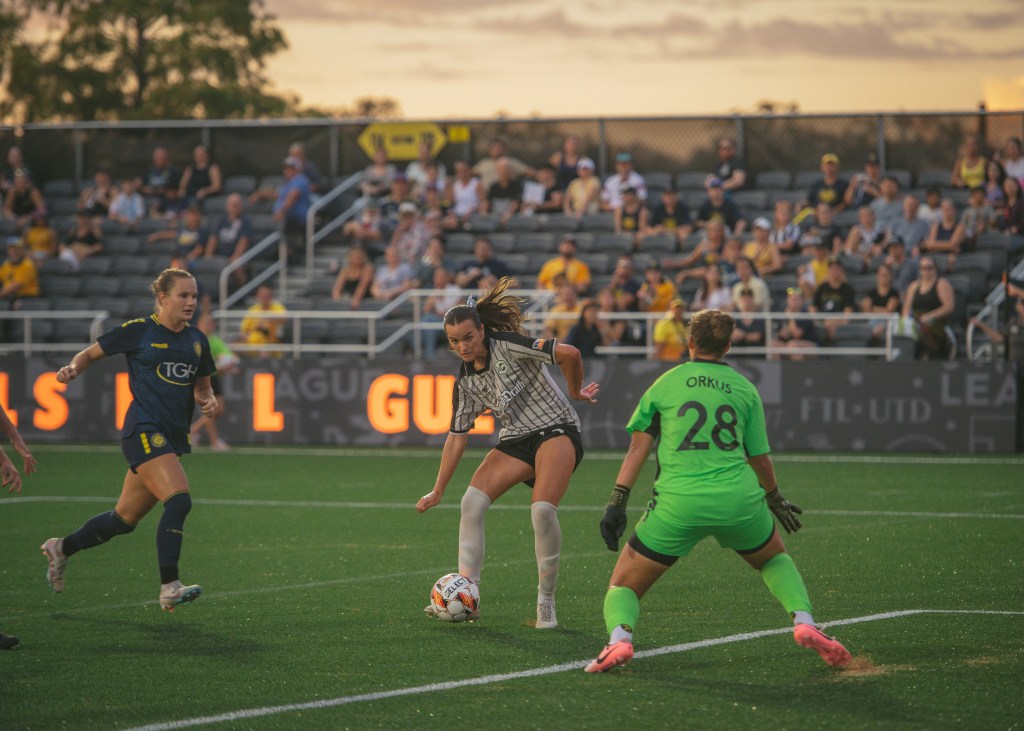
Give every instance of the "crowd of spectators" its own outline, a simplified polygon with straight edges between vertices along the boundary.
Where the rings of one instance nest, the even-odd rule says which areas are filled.
[[[754,180],[731,138],[718,141],[716,166],[704,177],[702,193],[684,196],[669,183],[650,184],[627,149],[614,153],[614,172],[602,181],[580,138],[571,134],[561,148],[535,167],[510,155],[505,140],[493,140],[480,161],[456,160],[450,172],[421,144],[416,159],[401,167],[379,148],[362,174],[357,214],[342,227],[346,250],[344,265],[331,273],[330,299],[354,309],[392,300],[413,287],[435,288],[448,294],[431,298],[429,317],[458,289],[486,287],[502,276],[515,276],[523,286],[552,290],[556,303],[546,328],[563,338],[572,336],[588,347],[646,343],[643,320],[597,317],[601,313],[658,312],[664,316],[651,331],[658,357],[675,358],[680,345],[669,341],[690,308],[716,307],[741,313],[775,310],[791,314],[774,334],[759,330],[759,318],[742,318],[737,343],[825,347],[841,340],[846,321],[833,318],[816,327],[800,313],[902,313],[924,357],[945,357],[952,348],[949,326],[964,305],[948,278],[989,230],[1024,235],[1024,203],[1021,192],[1024,163],[1020,140],[1012,139],[995,155],[985,155],[976,136],[967,138],[951,169],[948,186],[906,191],[872,153],[863,158],[863,171],[844,178],[837,155],[826,151],[820,158],[820,176],[799,196],[789,195],[749,210],[742,197]],[[10,148],[0,187],[4,217],[15,224],[1,291],[12,307],[35,291],[11,274],[56,258],[76,273],[91,256],[103,255],[108,221],[127,231],[144,231],[147,245],[170,241],[169,261],[191,269],[204,260],[234,263],[254,242],[249,210],[266,202],[272,222],[284,232],[291,261],[304,257],[307,212],[324,185],[319,171],[296,143],[283,159],[280,183],[243,194],[224,194],[225,176],[205,146],[198,145],[180,174],[163,146],[155,147],[149,169],[116,181],[101,168],[77,197],[75,222],[63,233],[52,229],[46,203],[18,147]],[[533,231],[556,219],[566,220],[554,250],[531,271],[515,248],[512,265],[496,254],[492,239],[503,231]],[[618,235],[623,243],[614,267],[592,258],[595,232]],[[447,237],[473,235],[472,256],[447,254]],[[232,284],[244,285],[250,272],[236,268]],[[882,334],[876,321],[864,341],[878,342]],[[422,346],[432,350],[438,343],[424,332]],[[965,189],[965,202],[949,192]]]

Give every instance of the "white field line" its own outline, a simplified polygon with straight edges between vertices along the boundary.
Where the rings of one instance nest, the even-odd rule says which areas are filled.
[[[948,456],[939,454],[925,456],[892,454],[880,455],[862,455],[854,454],[838,455],[788,454],[772,454],[772,461],[798,463],[899,464],[956,465],[1024,465],[1024,456],[1006,455],[995,456],[971,455]],[[440,450],[428,447],[395,448],[383,446],[374,448],[320,447],[239,446],[231,448],[231,453],[247,456],[289,456],[341,458],[347,457],[394,458],[439,458]],[[54,445],[33,445],[33,452],[48,452],[120,454],[120,448],[115,445],[80,445],[76,444]],[[624,451],[614,450],[595,450],[586,452],[585,459],[603,461],[622,461]],[[467,455],[484,454],[487,448],[474,448],[467,451]],[[214,454],[200,446],[193,454]]]
[[[406,688],[299,703],[259,707],[214,715],[146,725],[132,728],[127,731],[162,731],[234,721],[287,713],[320,709],[405,696],[418,695],[542,676],[582,669],[589,660],[579,660],[572,662],[510,673],[491,675]],[[792,632],[792,626],[776,629],[737,634],[641,651],[634,655],[637,659],[694,650]],[[1024,612],[1013,611],[916,609],[888,612],[838,620],[825,626],[837,626],[892,619],[921,614],[975,614],[1021,616]]]
[[[243,507],[267,507],[357,509],[390,509],[411,510],[415,507],[411,504],[388,502],[311,501],[243,499],[195,498],[193,502],[199,505]],[[1003,514],[958,512],[914,511],[891,511],[808,509],[803,512],[809,515],[825,515],[855,517],[894,517],[952,519],[962,518],[1024,520],[1024,514]],[[86,496],[53,496],[23,495],[11,498],[0,498],[0,506],[9,504],[47,502],[88,503],[113,503],[116,499],[112,497]],[[562,512],[604,512],[605,505],[562,505],[557,509]],[[490,506],[490,510],[529,510],[531,506],[524,504],[499,504]],[[433,510],[442,509],[449,510],[460,509],[460,504],[454,501],[436,506]],[[638,512],[643,510],[643,506],[635,506],[629,510]]]

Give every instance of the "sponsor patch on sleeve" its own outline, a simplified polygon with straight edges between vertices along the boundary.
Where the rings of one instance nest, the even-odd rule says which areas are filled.
[[[535,339],[531,347],[535,350],[542,351],[544,348],[547,339]]]

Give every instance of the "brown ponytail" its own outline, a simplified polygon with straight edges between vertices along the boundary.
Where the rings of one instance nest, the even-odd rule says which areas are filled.
[[[493,288],[477,300],[470,298],[469,303],[451,308],[444,316],[444,326],[454,325],[469,319],[473,320],[477,326],[482,325],[491,332],[510,332],[526,335],[524,324],[527,318],[523,313],[521,307],[526,301],[506,292],[515,283],[511,277],[502,277]]]

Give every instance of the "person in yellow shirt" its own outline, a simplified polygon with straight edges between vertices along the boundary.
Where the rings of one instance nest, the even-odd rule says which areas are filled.
[[[686,351],[689,338],[689,328],[683,317],[686,311],[686,304],[684,300],[677,298],[672,300],[664,317],[655,324],[653,338],[655,349],[654,359],[665,361],[679,362]]]
[[[261,317],[261,313],[270,312],[287,312],[286,307],[278,301],[273,298],[273,291],[270,285],[264,284],[258,287],[256,293],[256,302],[248,309],[246,317],[242,320],[241,330],[244,340],[247,344],[276,344],[281,342],[288,319]]]
[[[11,309],[17,309],[16,301],[23,298],[32,297],[38,297],[40,293],[38,274],[35,264],[26,255],[24,244],[21,238],[13,237],[7,240],[7,259],[0,267],[0,298],[15,303]]]
[[[573,326],[577,324],[582,307],[574,287],[568,283],[564,283],[559,287],[556,297],[556,303],[549,310],[549,315],[561,315],[565,317],[553,317],[546,321],[544,327],[544,338],[555,338],[560,342],[564,342]]]
[[[23,237],[28,257],[37,262],[53,257],[57,254],[58,244],[58,237],[56,231],[49,224],[45,212],[37,212],[33,216],[30,226],[25,230]]]
[[[559,244],[559,256],[546,261],[542,266],[537,278],[537,287],[541,289],[557,290],[558,284],[556,280],[559,275],[563,275],[566,281],[571,284],[578,294],[583,294],[589,289],[592,279],[590,269],[587,264],[576,257],[577,247],[575,239],[571,235],[563,237]]]
[[[666,278],[657,262],[651,261],[647,266],[644,273],[645,279],[637,294],[640,309],[650,312],[663,312],[669,309],[669,305],[678,295],[676,287],[672,281]]]

